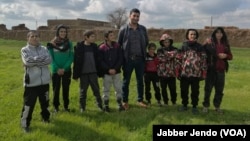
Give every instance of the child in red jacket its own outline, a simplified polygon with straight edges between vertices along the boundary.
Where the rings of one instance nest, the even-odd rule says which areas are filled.
[[[157,46],[153,43],[150,43],[148,46],[148,51],[146,57],[145,71],[144,75],[145,91],[145,97],[149,105],[150,103],[151,105],[151,91],[150,93],[151,81],[155,92],[155,97],[160,107],[161,105],[161,101],[160,103],[161,98],[160,91],[159,82],[159,78],[157,74],[157,67],[158,63],[157,54],[155,53],[156,47]]]

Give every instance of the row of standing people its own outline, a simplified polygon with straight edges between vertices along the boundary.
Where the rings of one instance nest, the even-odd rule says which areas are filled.
[[[210,97],[213,86],[215,89],[215,95],[213,103],[217,112],[222,113],[220,107],[223,95],[225,80],[225,73],[228,68],[228,60],[232,60],[232,55],[226,33],[222,27],[217,27],[212,34],[211,39],[208,39],[202,46],[198,41],[199,35],[197,29],[188,29],[185,35],[185,39],[179,51],[176,51],[168,54],[168,52],[163,50],[177,50],[172,46],[174,40],[166,40],[169,36],[164,34],[159,44],[164,47],[170,45],[172,45],[169,48],[160,48],[157,53],[157,56],[159,53],[159,64],[157,69],[157,73],[160,77],[161,89],[164,104],[168,104],[168,100],[166,89],[168,85],[170,89],[171,100],[174,105],[176,102],[176,78],[180,79],[180,83],[182,106],[179,110],[184,111],[188,110],[189,96],[189,89],[191,86],[191,94],[192,112],[196,114],[198,111],[197,107],[199,99],[200,80],[205,80],[205,96],[203,104],[205,113],[210,105]],[[126,110],[129,108],[128,100],[130,79],[134,69],[137,83],[137,97],[138,105],[142,107],[148,107],[143,101],[144,89],[143,80],[145,69],[145,61],[147,57],[146,48],[148,45],[149,41],[146,28],[143,25],[139,24],[140,12],[138,9],[131,9],[129,16],[129,23],[121,28],[118,34],[118,42],[123,50],[124,59],[123,68],[123,83],[122,87],[123,105]],[[146,92],[146,100],[150,103],[149,81],[147,81],[148,77],[152,77],[146,73],[145,76],[146,86],[145,90]],[[170,61],[167,65],[163,62],[176,55],[175,61]],[[157,87],[156,91],[157,93],[156,99],[160,101],[159,90]],[[167,52],[166,56],[164,52]]]
[[[114,85],[117,97],[118,109],[120,111],[124,110],[122,103],[122,97],[121,80],[120,76],[122,63],[123,63],[122,50],[118,44],[119,43],[113,41],[115,36],[113,32],[109,31],[104,35],[105,41],[98,46],[95,42],[95,32],[91,30],[84,32],[83,37],[83,41],[77,42],[75,46],[74,46],[67,36],[69,27],[62,25],[57,26],[56,35],[47,45],[47,47],[41,46],[39,39],[40,34],[36,31],[30,31],[27,35],[27,45],[21,49],[21,53],[23,64],[25,69],[24,82],[24,90],[23,101],[24,101],[21,114],[21,125],[25,132],[29,132],[32,115],[38,97],[41,108],[42,121],[46,123],[50,122],[49,99],[49,83],[52,76],[53,101],[52,102],[55,114],[60,111],[60,90],[62,86],[63,108],[64,106],[64,111],[70,112],[69,103],[69,93],[71,81],[71,77],[77,81],[80,79],[79,86],[79,99],[80,111],[84,112],[86,108],[87,92],[89,85],[90,85],[96,100],[96,104],[101,111],[105,110],[106,112],[110,112],[109,105],[109,96],[111,84]],[[103,77],[103,98],[101,97],[98,79],[98,77]],[[51,71],[50,73],[49,66],[51,64]],[[72,73],[72,62],[74,64]],[[103,102],[105,106],[103,108]]]
[[[70,111],[69,107],[69,88],[71,81],[71,64],[73,61],[73,79],[77,80],[80,79],[79,86],[79,90],[80,96],[79,100],[81,112],[85,112],[86,106],[87,90],[90,84],[98,107],[101,110],[109,111],[109,92],[112,82],[116,92],[118,107],[119,110],[129,110],[128,100],[129,90],[129,86],[132,73],[134,69],[137,83],[137,101],[139,106],[144,107],[148,106],[143,102],[144,88],[143,80],[145,68],[145,59],[147,55],[146,48],[148,45],[148,37],[146,28],[142,25],[138,23],[141,12],[137,9],[131,9],[129,16],[129,23],[122,27],[118,34],[118,42],[112,42],[114,36],[112,32],[105,33],[105,42],[98,47],[95,43],[95,35],[93,31],[84,32],[84,41],[78,42],[74,48],[72,43],[67,37],[67,28],[62,25],[57,28],[56,36],[47,46],[48,50],[41,46],[39,42],[39,35],[35,30],[28,33],[27,38],[28,42],[26,46],[21,49],[22,60],[25,67],[24,92],[24,102],[21,117],[21,124],[24,130],[28,132],[37,96],[41,105],[41,115],[44,122],[49,122],[50,112],[48,111],[49,101],[49,90],[50,74],[48,65],[51,64],[52,73],[53,105],[56,113],[59,111],[59,95],[61,84],[62,83],[64,106],[65,111]],[[186,60],[179,67],[187,66],[187,70],[176,71],[177,75],[181,82],[181,91],[182,105],[181,110],[187,110],[188,98],[188,91],[190,84],[192,91],[191,97],[194,109],[198,104],[199,86],[200,76],[204,77],[206,71],[206,67],[201,67],[201,64],[192,64],[193,60],[190,60],[189,55],[194,56],[199,54],[192,54],[192,48],[196,52],[204,49],[196,41],[198,38],[198,32],[193,29],[189,29],[186,35],[187,41],[183,44],[182,51],[188,51],[183,55]],[[208,41],[205,48],[211,55],[212,61],[232,59],[230,48],[227,40],[223,40],[221,44],[217,45],[218,43],[212,34],[212,41]],[[203,103],[204,107],[209,107],[209,100],[211,89],[215,86],[217,97],[215,106],[219,108],[223,93],[225,76],[222,71],[220,74],[216,74],[216,79],[212,73],[213,80],[206,80],[206,99]],[[98,79],[98,75],[103,77],[103,102],[100,93]],[[162,88],[166,87],[167,85],[174,85],[174,82],[166,83],[166,78],[162,77],[160,80]],[[189,73],[198,68],[202,68],[204,72],[195,74]],[[116,60],[122,55],[120,65],[116,64],[110,60]],[[123,73],[122,86],[120,83],[120,67],[122,67]],[[175,104],[176,100],[176,92],[173,94],[172,103]],[[226,36],[222,28],[221,31],[224,39]],[[221,48],[219,52],[215,49],[218,45]],[[167,104],[167,99],[165,94],[164,103]],[[218,61],[221,62],[216,67],[223,65],[222,61]],[[149,95],[146,93],[146,99],[149,100]],[[104,64],[106,60],[110,64]],[[215,79],[220,83],[214,83]],[[165,91],[162,89],[162,94],[167,92]],[[188,39],[193,37],[193,41]],[[224,63],[225,68],[227,63]],[[225,53],[220,54],[221,51]]]
[[[167,86],[168,86],[171,98],[171,102],[175,105],[177,96],[176,89],[176,78],[180,80],[181,100],[182,105],[179,109],[179,111],[188,111],[189,95],[189,87],[191,87],[191,97],[192,111],[194,114],[198,114],[197,104],[198,106],[199,97],[200,81],[205,80],[204,94],[203,107],[203,112],[207,113],[210,105],[210,97],[213,87],[215,88],[215,95],[213,100],[213,104],[216,112],[222,114],[223,112],[220,107],[222,101],[224,85],[225,85],[225,74],[228,70],[228,60],[232,60],[232,55],[226,34],[223,28],[219,27],[214,30],[210,39],[206,39],[203,45],[197,42],[199,36],[197,30],[193,29],[188,29],[186,33],[186,40],[179,49],[173,46],[173,39],[167,34],[163,34],[160,39],[160,47],[155,54],[156,45],[154,43],[150,43],[148,47],[148,51],[146,59],[146,63],[144,79],[145,83],[145,92],[146,100],[151,103],[150,83],[152,82],[155,94],[155,98],[161,107],[161,95],[166,106],[169,100],[167,92]]]
[[[193,112],[197,114],[197,109],[199,94],[199,81],[205,79],[207,66],[206,59],[206,53],[204,48],[197,42],[198,34],[197,30],[193,29],[188,29],[186,33],[186,41],[182,45],[180,49],[173,46],[173,39],[167,34],[163,34],[160,39],[160,43],[161,47],[157,50],[157,54],[155,57],[158,61],[156,73],[156,77],[159,76],[159,79],[161,88],[161,92],[163,99],[164,104],[167,105],[169,100],[167,92],[167,87],[169,88],[171,99],[172,104],[175,105],[177,100],[176,83],[176,78],[180,79],[181,97],[183,106],[178,110],[183,111],[187,110],[187,106],[189,102],[189,87],[191,87],[191,101],[193,108]],[[158,104],[162,105],[161,104],[158,97]]]

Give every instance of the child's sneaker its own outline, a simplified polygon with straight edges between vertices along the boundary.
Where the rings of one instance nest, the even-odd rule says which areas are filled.
[[[103,110],[104,112],[108,112],[109,114],[110,110],[109,106],[105,106]]]
[[[100,111],[104,111],[103,106],[100,104],[98,104],[98,108]]]
[[[147,105],[151,105],[151,101],[149,100],[147,100]]]
[[[182,112],[185,111],[189,110],[188,109],[187,106],[181,106],[178,110]]]
[[[69,112],[70,112],[70,109],[69,108],[65,108],[64,111]]]
[[[221,115],[225,113],[219,108],[216,108],[215,111],[219,114]]]
[[[49,119],[43,119],[43,121],[42,119],[43,123],[47,124],[51,122],[50,121]]]
[[[197,108],[195,107],[192,108],[192,113],[194,114],[198,114],[199,112]]]
[[[121,105],[119,105],[118,110],[120,112],[125,110],[125,108]]]
[[[30,132],[30,128],[28,127],[23,127],[24,134],[25,133],[29,133]]]
[[[81,108],[80,111],[80,113],[84,113],[85,109],[86,108]]]
[[[127,102],[124,102],[123,105],[124,109],[127,110],[129,109],[129,106]]]
[[[208,107],[203,107],[202,113],[203,112],[204,113],[208,113]]]
[[[157,102],[157,103],[159,107],[162,107],[162,105],[160,101]]]
[[[54,113],[58,113],[59,112],[59,108],[57,107],[55,107],[54,112]]]

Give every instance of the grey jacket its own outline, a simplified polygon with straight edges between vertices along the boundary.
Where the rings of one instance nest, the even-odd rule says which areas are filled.
[[[25,71],[28,75],[29,77],[29,83],[25,82],[25,73],[24,75],[24,86],[28,87],[32,87],[42,85],[48,84],[50,83],[51,77],[50,71],[48,66],[51,62],[52,61],[48,51],[46,47],[40,45],[37,47],[27,44],[26,46],[21,49],[21,55]]]
[[[122,48],[123,49],[124,57],[125,61],[127,61],[129,56],[129,46],[128,42],[129,32],[129,24],[125,24],[127,25],[122,26],[119,31],[118,36],[118,42]],[[141,40],[142,38],[141,43],[142,49],[144,60],[146,57],[146,49],[149,41],[148,37],[147,30],[143,25],[138,24],[139,32],[140,30]]]

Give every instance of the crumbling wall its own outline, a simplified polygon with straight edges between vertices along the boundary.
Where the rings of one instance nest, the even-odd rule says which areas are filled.
[[[225,28],[225,32],[227,33],[230,45],[234,47],[245,47],[250,48],[250,29],[236,29],[238,28],[231,29]],[[185,38],[186,29],[148,29],[148,33],[150,41],[159,41],[161,34],[166,32],[167,33],[173,37],[175,43],[176,42],[182,42],[186,39]],[[1,27],[0,30],[0,38],[6,39],[21,40],[26,40],[26,37],[28,30],[1,30]],[[83,32],[87,29],[69,29],[68,37],[73,41],[79,41],[83,39]],[[55,35],[55,30],[46,30],[46,28],[42,28],[37,30],[40,32],[41,37],[41,41],[50,41]],[[198,29],[199,35],[199,40],[198,40],[201,44],[208,37],[210,37],[213,31],[213,29]],[[99,41],[103,40],[103,35],[104,29],[93,29],[96,31],[96,35],[97,41]],[[119,31],[114,29],[112,30],[116,33],[115,34],[116,36],[118,32]]]
[[[227,35],[230,45],[234,47],[245,47],[250,48],[250,29],[246,29],[230,28],[225,28],[225,31]],[[157,41],[160,39],[161,34],[166,33],[168,33],[173,38],[174,42],[182,42],[186,39],[185,38],[186,29],[165,29],[167,30],[161,29],[150,29],[149,28],[148,33],[150,40]],[[212,28],[210,29],[198,29],[199,35],[199,39],[197,40],[201,43],[203,43],[207,37],[210,37],[214,29]]]
[[[0,31],[7,31],[7,29],[5,24],[0,24]]]
[[[25,24],[20,24],[16,26],[14,26],[13,25],[12,30],[18,30],[16,31],[23,30],[28,30],[30,29],[26,27]]]

